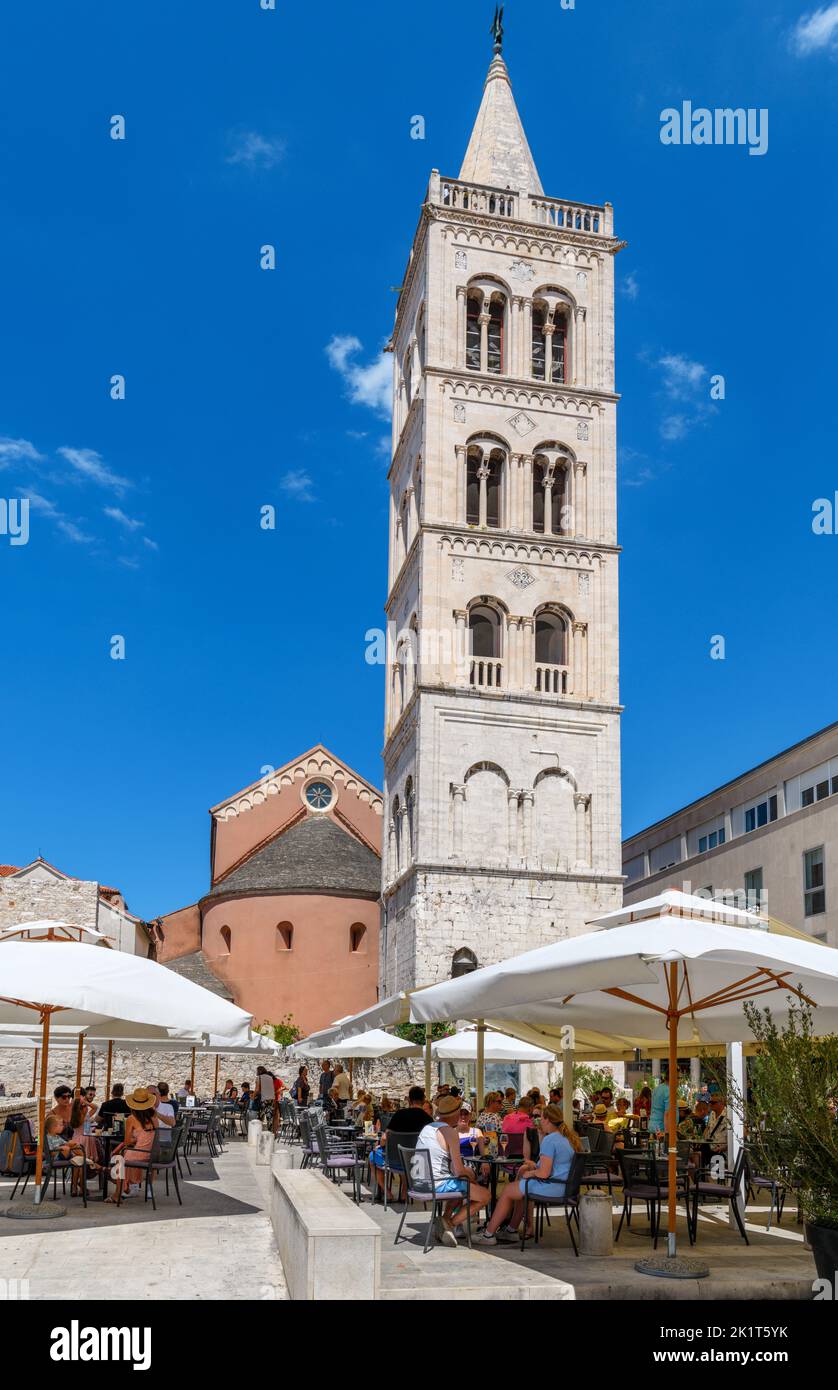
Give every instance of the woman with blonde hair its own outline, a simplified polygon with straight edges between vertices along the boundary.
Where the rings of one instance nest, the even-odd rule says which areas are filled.
[[[544,1108],[539,1124],[541,1140],[539,1162],[526,1161],[519,1166],[516,1180],[506,1186],[484,1231],[482,1239],[487,1244],[496,1244],[500,1233],[500,1239],[515,1239],[523,1217],[524,1197],[523,1181],[528,1180],[527,1191],[530,1197],[563,1198],[572,1160],[582,1147],[581,1142],[575,1131],[565,1126],[562,1111],[558,1106],[550,1104]]]

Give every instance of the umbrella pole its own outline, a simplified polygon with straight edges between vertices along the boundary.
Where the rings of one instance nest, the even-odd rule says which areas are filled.
[[[477,1114],[481,1113],[484,1107],[484,1082],[485,1060],[485,1020],[479,1019],[477,1023],[476,1090],[476,1102]]]
[[[42,1038],[40,1091],[38,1105],[38,1139],[35,1178],[35,1204],[40,1205],[42,1194],[41,1187],[43,1163],[43,1152],[45,1140],[46,1099],[48,1068],[49,1039],[51,1011],[47,1009],[42,1014]]]
[[[673,1259],[676,1255],[676,1168],[677,1146],[677,1086],[678,1082],[677,1065],[678,1025],[677,1000],[677,961],[669,964],[669,1076],[668,1081],[669,1099],[668,1150],[668,1256]]]
[[[219,1055],[216,1053],[215,1064],[214,1087],[214,1097],[217,1097],[218,1093],[219,1060]]]
[[[110,1098],[111,1089],[112,1069],[113,1047],[113,1040],[109,1040],[108,1045],[105,1096],[106,1100]]]
[[[432,1056],[432,1024],[426,1022],[425,1031],[424,1068],[425,1090],[426,1101],[431,1098]]]
[[[196,1050],[194,1045],[191,1051],[191,1088],[194,1095],[195,1090],[195,1080],[196,1058]]]
[[[39,1050],[36,1046],[34,1054],[33,1069],[32,1094],[34,1097],[37,1093],[38,1060],[39,1058]]]
[[[80,1032],[78,1040],[77,1057],[76,1080],[76,1091],[80,1090],[82,1081],[83,1056],[84,1034]]]
[[[574,1054],[573,1050],[568,1048],[563,1051],[562,1056],[563,1117],[565,1126],[572,1130],[574,1122],[573,1099],[573,1080]]]

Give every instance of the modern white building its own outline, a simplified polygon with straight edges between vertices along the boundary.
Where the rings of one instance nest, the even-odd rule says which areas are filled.
[[[613,236],[613,209],[545,195],[513,97],[509,74],[497,41],[472,136],[458,178],[432,171],[399,297],[391,345],[394,361],[386,719],[381,993],[432,981],[584,930],[586,921],[620,905],[618,578],[615,487],[617,398],[614,387],[614,256],[623,244]],[[545,136],[554,126],[552,107],[544,101]]]
[[[838,946],[838,894],[835,877],[838,873],[838,724],[830,725],[623,842],[624,900],[628,905],[668,886],[746,901],[833,946]]]

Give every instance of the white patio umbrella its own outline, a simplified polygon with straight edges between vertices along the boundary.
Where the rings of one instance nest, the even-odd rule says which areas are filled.
[[[483,1036],[483,1060],[487,1062],[506,1062],[537,1063],[555,1061],[555,1053],[492,1029],[485,1029]],[[472,1029],[464,1029],[432,1044],[432,1054],[438,1060],[476,1062],[478,1058],[479,1031]]]
[[[36,1014],[42,1024],[42,1045],[38,1148],[36,1168],[36,1201],[40,1201],[50,1026],[54,1015],[59,1015],[63,1026],[95,1030],[128,1023],[133,1033],[164,1037],[215,1033],[244,1042],[250,1034],[251,1015],[154,961],[76,941],[52,939],[12,941],[0,945],[0,1025],[30,1023]]]
[[[422,1048],[380,1029],[373,1029],[330,1045],[311,1048],[306,1040],[296,1043],[291,1050],[295,1055],[322,1058],[365,1060],[387,1058],[394,1060],[422,1056]]]
[[[546,946],[412,995],[412,1018],[425,1023],[455,1018],[482,1019],[542,1041],[561,1041],[567,1026],[600,1030],[628,1040],[637,1035],[668,1041],[670,1077],[676,1077],[679,1040],[696,1044],[740,1041],[747,1032],[741,1004],[767,996],[779,1025],[788,1018],[788,995],[816,1006],[816,1028],[825,1033],[838,1029],[838,951],[823,945],[769,932],[763,919],[704,899],[668,892],[597,920],[589,933]],[[675,1257],[675,1214],[676,1106],[669,1107],[669,1257]]]
[[[94,928],[52,920],[40,920],[31,922],[23,922],[0,929],[0,942],[11,940],[32,940],[39,939],[84,941],[105,946],[112,950],[112,944],[105,934]]]

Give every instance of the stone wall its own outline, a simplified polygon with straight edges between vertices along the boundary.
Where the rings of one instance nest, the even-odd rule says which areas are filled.
[[[25,921],[56,920],[93,928],[97,927],[98,905],[98,886],[97,882],[33,875],[24,878],[10,877],[0,879],[0,927],[12,926]]]

